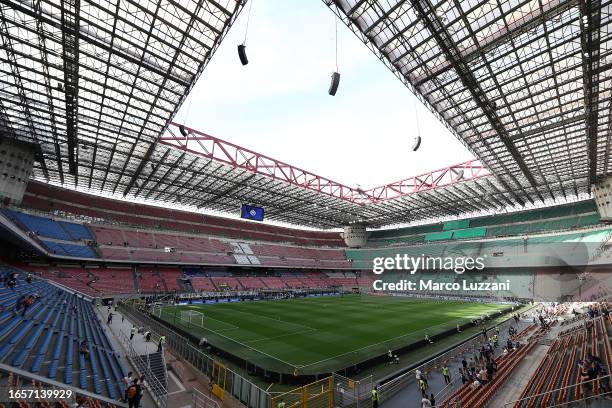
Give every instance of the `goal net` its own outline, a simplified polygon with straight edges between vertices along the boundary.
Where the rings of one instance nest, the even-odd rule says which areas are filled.
[[[160,318],[162,317],[162,307],[159,305],[153,305],[151,313],[155,316],[156,316]]]
[[[195,326],[203,328],[204,326],[204,314],[200,312],[194,311],[188,310],[190,311],[180,311],[180,319],[183,324],[190,326]]]

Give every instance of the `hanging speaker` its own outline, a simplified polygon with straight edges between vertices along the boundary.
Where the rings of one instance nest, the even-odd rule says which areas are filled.
[[[417,151],[419,148],[421,144],[421,138],[422,137],[418,136],[414,139],[413,143],[412,148],[413,151]]]
[[[246,46],[243,44],[239,45],[238,46],[238,54],[241,62],[243,66],[248,64],[248,59],[246,53]]]
[[[333,96],[335,95],[338,88],[340,79],[340,75],[338,72],[334,72],[331,77],[331,81],[330,86],[328,91],[329,95]]]
[[[183,125],[179,125],[179,130],[182,135],[182,136],[187,137],[188,133]]]

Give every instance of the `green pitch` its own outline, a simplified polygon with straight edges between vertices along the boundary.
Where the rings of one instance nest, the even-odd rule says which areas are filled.
[[[395,349],[423,339],[426,333],[431,337],[438,333],[484,314],[491,315],[509,306],[498,304],[489,304],[447,301],[418,300],[401,298],[352,295],[272,301],[225,303],[210,305],[173,306],[163,308],[161,317],[169,323],[193,334],[198,338],[205,337],[212,345],[268,370],[285,373],[314,374],[335,371],[386,353],[388,349]],[[181,322],[180,310],[199,311],[205,315],[203,328]]]

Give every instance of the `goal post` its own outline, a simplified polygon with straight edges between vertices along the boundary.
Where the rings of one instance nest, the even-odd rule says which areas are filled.
[[[185,311],[180,311],[180,322],[188,326],[194,326],[204,328],[204,314],[200,312],[191,310]]]
[[[152,312],[153,315],[159,318],[163,317],[162,316],[162,309],[161,305],[154,305],[151,312]]]

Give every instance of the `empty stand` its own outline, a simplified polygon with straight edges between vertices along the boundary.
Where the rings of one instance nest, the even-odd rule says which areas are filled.
[[[372,231],[368,241],[369,245],[417,244],[427,241],[474,239],[484,237],[496,237],[562,231],[595,226],[600,224],[600,219],[593,201],[589,200],[582,202],[546,208],[529,210],[506,214],[488,216],[476,218],[451,221],[443,223],[387,230]]]
[[[35,279],[32,284],[27,284],[21,275],[14,290],[4,288],[0,289],[2,312],[0,312],[0,362],[101,395],[116,399],[121,395],[122,389],[120,381],[125,374],[125,370],[118,354],[114,349],[101,326],[91,303],[80,296],[73,295],[42,280]],[[12,313],[19,297],[30,294],[39,296],[24,315]],[[80,353],[79,346],[86,339],[89,352],[85,354]],[[17,270],[1,265],[0,270],[12,272]]]
[[[60,188],[37,182],[29,182],[22,204],[25,207],[33,208],[44,211],[55,211],[60,210],[70,214],[90,217],[94,219],[103,219],[109,222],[118,222],[131,225],[182,231],[233,238],[279,242],[291,242],[302,245],[344,247],[344,243],[339,234],[334,232],[311,231],[287,228],[263,224],[256,224],[235,220],[176,210],[130,203],[86,194]]]

